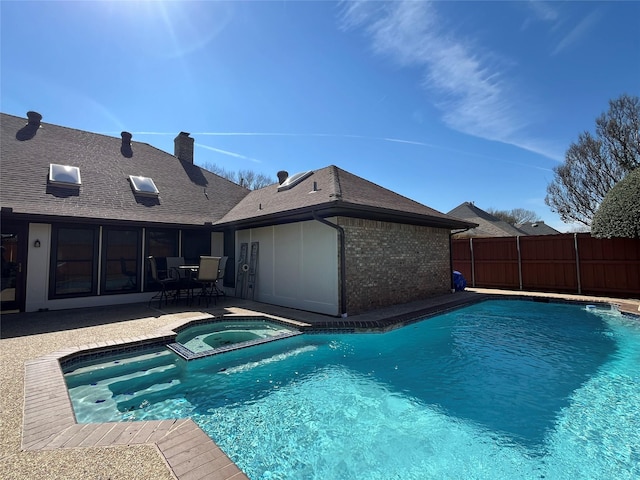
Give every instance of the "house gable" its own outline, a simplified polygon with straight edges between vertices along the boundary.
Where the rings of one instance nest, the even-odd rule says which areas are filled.
[[[306,220],[319,216],[324,217],[337,215],[413,224],[435,226],[448,229],[469,228],[475,224],[451,217],[375,184],[335,166],[330,166],[314,171],[292,188],[279,191],[278,183],[252,192],[217,223],[221,225],[233,225],[241,227],[256,225],[265,225]]]
[[[448,215],[475,223],[477,226],[467,231],[456,234],[457,238],[468,237],[499,237],[518,236],[523,235],[522,231],[479,208],[470,202],[465,202],[447,213]]]

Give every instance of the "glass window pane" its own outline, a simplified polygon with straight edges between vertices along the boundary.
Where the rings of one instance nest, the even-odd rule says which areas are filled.
[[[199,264],[199,257],[203,255],[207,256],[211,254],[211,233],[208,231],[191,231],[187,230],[183,232],[183,239],[182,244],[183,256],[186,264]]]
[[[94,276],[95,267],[94,249],[95,229],[61,228],[58,229],[54,276],[54,295],[88,294],[93,292],[95,287]]]
[[[66,186],[80,186],[81,182],[80,171],[78,167],[55,164],[50,164],[49,183],[58,184]]]
[[[105,230],[103,242],[104,257],[103,270],[103,291],[106,293],[138,291],[139,277],[138,269],[139,261],[138,253],[139,249],[139,232],[136,230]]]
[[[157,257],[177,256],[178,242],[178,232],[174,230],[147,230],[147,242],[146,255]]]
[[[159,192],[153,180],[150,178],[142,176],[129,176],[130,181],[133,188],[136,193],[157,196]]]
[[[147,230],[146,241],[145,257],[152,256],[156,257],[157,268],[160,274],[166,273],[166,257],[173,257],[178,256],[178,230]],[[146,289],[152,289],[159,288],[159,284],[152,279],[148,262],[145,262],[146,276]]]

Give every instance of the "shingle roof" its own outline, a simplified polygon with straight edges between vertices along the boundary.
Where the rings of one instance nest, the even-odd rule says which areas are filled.
[[[122,149],[123,139],[44,123],[40,127],[25,134],[26,119],[0,113],[2,135],[0,171],[1,177],[0,199],[2,207],[12,209],[12,213],[43,217],[104,220],[183,225],[202,225],[208,221],[216,225],[250,226],[280,223],[312,218],[314,214],[323,217],[341,215],[434,226],[451,229],[468,228],[474,224],[451,217],[334,166],[319,169],[289,190],[279,191],[276,184],[252,192],[199,167],[144,143],[133,141],[129,152]],[[82,186],[76,190],[50,185],[47,180],[49,167],[52,163],[79,167],[82,179]],[[158,199],[134,194],[128,181],[129,175],[151,177],[160,192]]]
[[[546,224],[542,220],[537,222],[528,223],[520,224],[516,224],[515,227],[519,230],[528,235],[551,235],[560,234],[561,232]]]
[[[478,226],[462,233],[458,234],[459,237],[494,237],[521,236],[523,232],[483,210],[469,202],[465,202],[447,213],[448,215],[476,223]]]
[[[11,208],[13,213],[51,216],[188,225],[201,225],[219,220],[235,205],[248,194],[248,190],[191,163],[180,160],[174,156],[142,142],[131,141],[132,155],[122,150],[122,139],[44,123],[29,135],[25,135],[26,119],[1,113],[1,153],[0,169],[1,179],[0,200],[3,208]],[[82,184],[79,190],[56,187],[47,184],[48,170],[51,163],[80,167]],[[128,180],[129,175],[151,177],[160,191],[158,199],[134,195]]]
[[[290,190],[278,191],[278,184],[253,191],[217,223],[238,225],[259,224],[273,224],[287,221],[311,218],[314,211],[318,216],[342,215],[435,226],[452,229],[473,226],[468,222],[458,220],[334,166],[330,166],[317,170]]]

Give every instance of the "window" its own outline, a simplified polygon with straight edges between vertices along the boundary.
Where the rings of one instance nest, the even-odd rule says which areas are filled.
[[[54,231],[53,240],[53,246],[51,258],[51,273],[53,278],[50,284],[50,293],[52,297],[71,296],[79,296],[95,294],[97,290],[97,244],[96,239],[98,231],[94,228],[81,228],[59,227]]]
[[[288,177],[282,184],[278,186],[277,190],[278,192],[290,189],[299,183],[313,174],[313,171],[307,171],[305,172],[301,172]]]
[[[208,231],[202,231],[187,230],[183,231],[182,252],[186,264],[198,264],[200,256],[207,256],[211,254],[211,233]]]
[[[151,178],[142,176],[129,176],[129,180],[131,184],[133,191],[137,194],[144,195],[153,196],[155,197],[159,195],[159,191]]]
[[[125,293],[139,290],[139,266],[140,236],[138,230],[113,229],[103,229],[103,244],[101,290],[105,293]]]
[[[70,187],[79,187],[81,183],[80,171],[78,167],[55,164],[50,164],[49,175],[49,183],[56,185]]]
[[[147,230],[145,250],[145,257],[152,256],[156,257],[157,268],[161,271],[166,269],[166,257],[178,256],[178,230]],[[145,262],[147,284],[146,285],[147,289],[152,289],[158,287],[152,280],[149,268],[148,262]]]

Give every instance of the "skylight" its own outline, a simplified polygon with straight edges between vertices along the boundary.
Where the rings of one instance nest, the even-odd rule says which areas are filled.
[[[159,191],[151,178],[142,176],[129,176],[129,180],[133,189],[134,193],[142,195],[155,196],[159,196]]]
[[[80,171],[78,167],[55,164],[50,164],[49,177],[49,183],[62,186],[75,187],[79,187],[81,183]]]
[[[278,191],[284,191],[292,188],[308,177],[313,174],[313,171],[304,171],[306,172],[301,172],[288,177],[282,184],[278,186]]]

